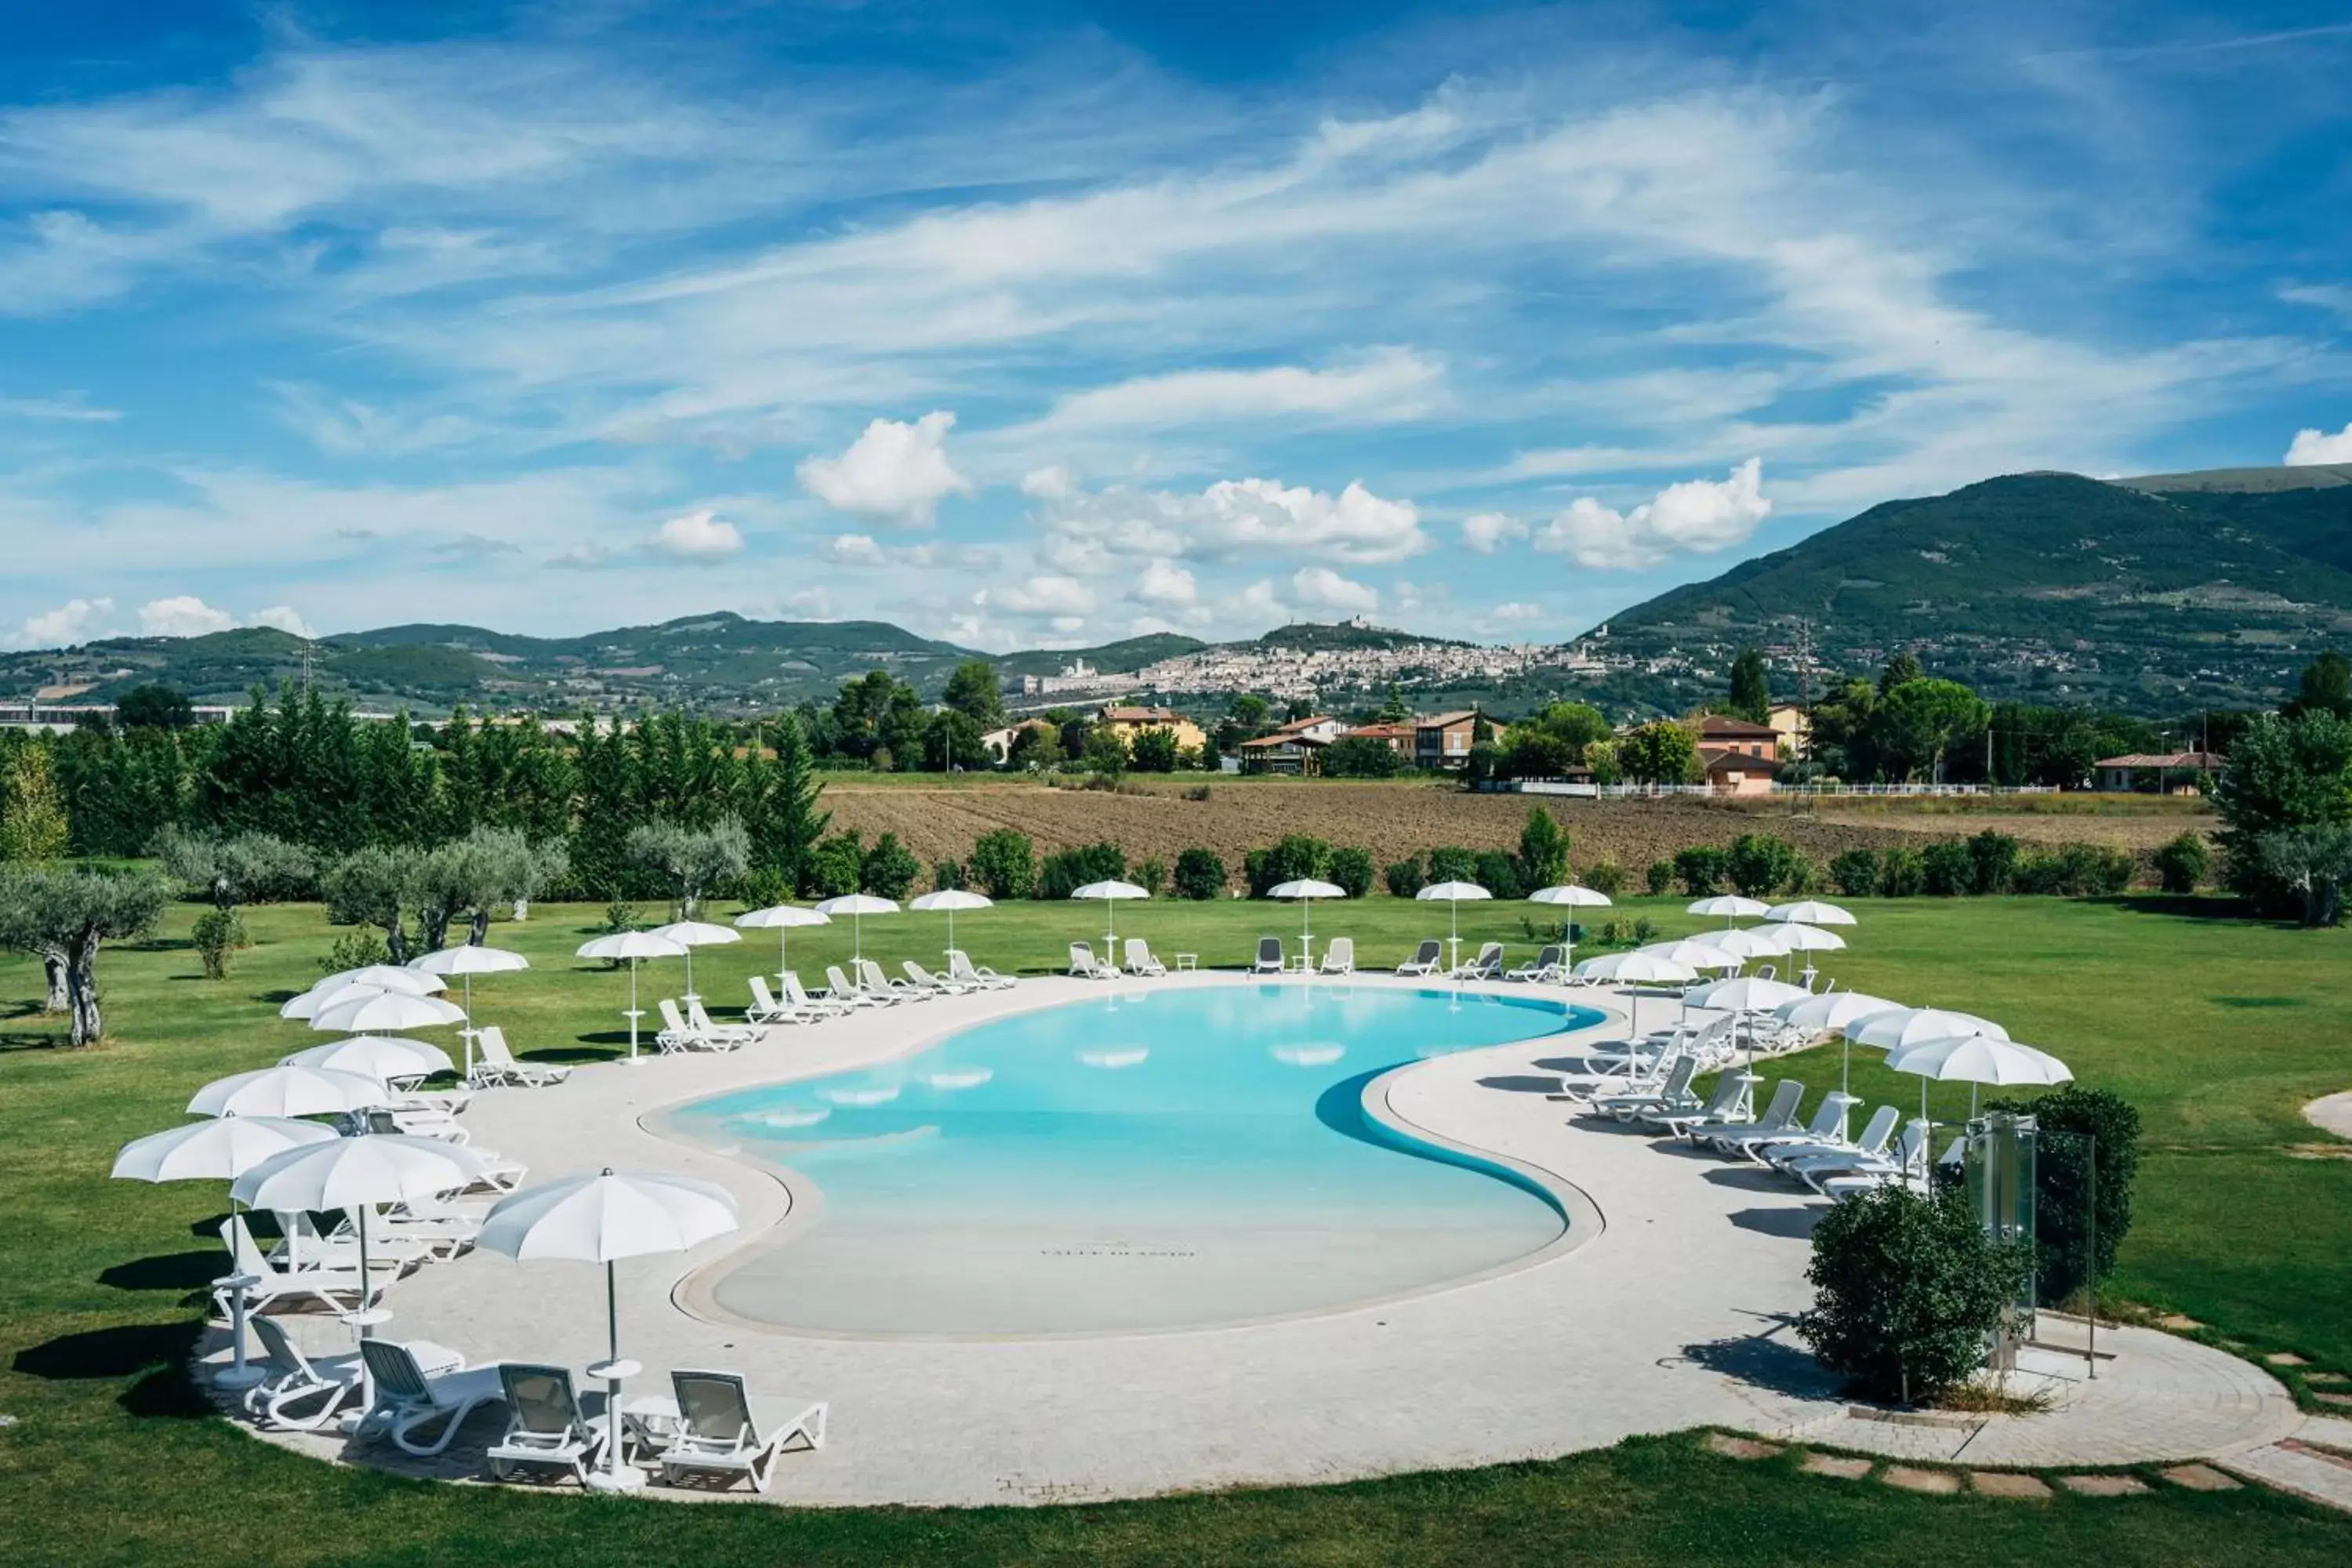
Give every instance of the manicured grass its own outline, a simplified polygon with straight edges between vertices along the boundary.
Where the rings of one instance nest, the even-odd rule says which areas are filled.
[[[2126,1562],[2268,1563],[2347,1560],[2352,1525],[2262,1493],[2016,1504],[1913,1496],[1712,1458],[1685,1437],[1643,1441],[1554,1463],[1322,1489],[1243,1493],[1073,1510],[823,1513],[542,1499],[341,1472],[279,1453],[201,1415],[176,1372],[220,1252],[201,1228],[223,1205],[217,1185],[108,1183],[111,1152],[128,1138],[173,1124],[196,1085],[328,1037],[275,1018],[275,1001],[312,979],[331,936],[314,908],[252,910],[257,946],[223,984],[202,981],[179,909],[163,942],[103,954],[100,974],[116,1038],[90,1052],[66,1051],[37,1012],[37,966],[16,957],[0,965],[0,1409],[20,1422],[0,1433],[0,1547],[12,1562],[387,1562],[740,1560],[1188,1562],[1557,1561],[1569,1552],[1616,1561],[1745,1563],[1795,1552],[1832,1562],[1915,1552],[1958,1563],[2095,1555]],[[2352,1084],[2352,988],[2343,936],[2188,917],[2158,900],[2122,905],[2011,900],[1864,903],[1853,949],[1825,966],[1864,990],[1982,1011],[2143,1108],[2149,1148],[2121,1289],[2258,1343],[2345,1366],[2352,1350],[2352,1161],[2294,1158],[2288,1150],[2325,1141],[2295,1113],[2304,1100]],[[566,906],[494,931],[539,967],[477,984],[477,1005],[526,1054],[604,1058],[622,1048],[625,978],[570,957],[599,912]],[[1259,932],[1297,933],[1297,910],[1231,901],[1121,906],[1118,929],[1213,963],[1240,962]],[[1059,966],[1070,939],[1101,935],[1102,909],[1028,905],[960,918],[961,942],[997,968]],[[1316,910],[1318,934],[1352,933],[1368,967],[1445,928],[1443,908],[1381,900]],[[776,957],[772,937],[698,955],[698,990],[724,1002]],[[869,954],[935,958],[941,919],[904,915],[866,922]],[[1464,906],[1463,938],[1531,944],[1527,905]],[[849,949],[846,927],[793,935],[793,965],[812,976]],[[1916,1107],[1918,1089],[1855,1054],[1856,1092]],[[1836,1080],[1834,1050],[1771,1066],[1820,1083]],[[1673,900],[1633,902],[1670,931],[1695,928]],[[648,969],[647,997],[677,990],[674,963]],[[1936,1090],[1939,1116],[1965,1111],[1965,1089]]]

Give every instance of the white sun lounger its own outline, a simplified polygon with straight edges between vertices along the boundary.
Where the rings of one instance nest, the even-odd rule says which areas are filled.
[[[1675,1136],[1706,1124],[1727,1125],[1735,1121],[1748,1119],[1741,1109],[1753,1084],[1746,1075],[1727,1070],[1719,1076],[1715,1089],[1705,1104],[1695,1110],[1654,1110],[1636,1114],[1635,1121]]]
[[[1352,938],[1342,936],[1330,939],[1319,965],[1319,973],[1347,975],[1354,973],[1355,961]]]
[[[1004,989],[1015,984],[1014,977],[1003,975],[986,966],[975,966],[966,951],[950,949],[946,952],[950,978],[961,983],[978,985],[986,989]]]
[[[752,1000],[745,1014],[746,1019],[755,1025],[808,1022],[814,1014],[784,1003],[780,1003],[770,990],[764,976],[755,974],[749,978],[749,987]]]
[[[908,984],[930,995],[956,995],[967,994],[975,987],[969,983],[960,982],[936,974],[912,959],[902,960],[901,966]]]
[[[1890,1153],[1885,1147],[1873,1151],[1865,1148],[1850,1154],[1821,1154],[1790,1161],[1781,1167],[1818,1193],[1825,1190],[1824,1184],[1838,1178],[1864,1175],[1896,1176],[1920,1170],[1927,1134],[1927,1125],[1915,1118],[1906,1123]]]
[[[1147,942],[1140,938],[1130,937],[1125,940],[1124,947],[1126,973],[1140,977],[1162,977],[1169,972],[1151,952]]]
[[[244,1276],[255,1281],[247,1287],[247,1300],[249,1310],[258,1310],[278,1301],[308,1300],[338,1313],[360,1309],[372,1298],[373,1290],[364,1287],[357,1264],[297,1269],[276,1265],[263,1255],[242,1215],[232,1215],[223,1223],[220,1233],[230,1255],[231,1273],[213,1281],[213,1299],[221,1320],[232,1321],[232,1279]]]
[[[1610,1115],[1619,1121],[1630,1122],[1643,1115],[1695,1112],[1701,1109],[1701,1101],[1689,1087],[1700,1066],[1695,1057],[1678,1056],[1656,1089],[1597,1096],[1589,1102],[1591,1110]]]
[[[496,1084],[536,1088],[561,1084],[572,1075],[571,1066],[522,1063],[514,1057],[499,1026],[488,1026],[478,1031],[477,1054],[473,1081],[479,1085]]]
[[[755,1491],[765,1492],[772,1478],[775,1462],[782,1453],[796,1448],[814,1450],[824,1445],[828,1407],[824,1402],[755,1400],[747,1393],[741,1376],[728,1373],[678,1370],[672,1373],[673,1388],[679,1413],[678,1432],[659,1455],[664,1478],[675,1486],[711,1480],[723,1487],[739,1479],[750,1480]]]
[[[245,1391],[243,1407],[264,1425],[278,1429],[314,1430],[326,1426],[362,1388],[362,1361],[356,1351],[310,1358],[301,1351],[280,1321],[267,1316],[253,1316],[247,1321],[265,1351],[264,1381]]]
[[[1283,940],[1273,936],[1262,936],[1258,941],[1255,959],[1250,972],[1254,973],[1281,973],[1285,968]]]
[[[1793,1167],[1811,1160],[1850,1161],[1857,1157],[1880,1157],[1895,1136],[1901,1113],[1893,1106],[1882,1106],[1872,1115],[1861,1133],[1849,1142],[1831,1140],[1817,1143],[1807,1142],[1780,1142],[1763,1147],[1759,1157],[1774,1167],[1795,1174]]]
[[[687,1010],[689,1026],[702,1037],[719,1043],[721,1048],[731,1048],[758,1042],[763,1032],[760,1026],[752,1024],[720,1025],[712,1020],[699,998],[688,998]]]
[[[1502,977],[1504,948],[1501,942],[1486,942],[1472,960],[1455,968],[1452,973],[1452,978],[1475,980],[1495,979]]]
[[[1435,939],[1424,939],[1419,942],[1412,955],[1396,966],[1394,973],[1398,974],[1427,977],[1435,974],[1442,966],[1443,944]]]
[[[1785,1131],[1794,1128],[1805,1089],[1801,1082],[1788,1079],[1778,1083],[1763,1114],[1749,1122],[1725,1124],[1695,1124],[1686,1131],[1694,1142],[1706,1142],[1719,1136],[1758,1131],[1771,1132]]]
[[[891,1005],[896,999],[887,995],[875,995],[853,984],[839,965],[828,965],[824,971],[827,981],[825,998],[845,1006],[859,1007],[873,1007]]]
[[[892,1001],[924,1000],[933,994],[906,980],[892,980],[875,960],[854,960],[853,970],[860,988],[866,994]]]
[[[1833,1091],[1824,1095],[1811,1121],[1801,1128],[1735,1130],[1717,1134],[1709,1141],[1720,1151],[1762,1163],[1765,1151],[1777,1142],[1803,1142],[1844,1147],[1837,1132],[1855,1098]]]
[[[498,1367],[501,1387],[509,1415],[506,1433],[486,1454],[493,1479],[505,1481],[557,1468],[583,1484],[603,1449],[609,1428],[604,1421],[591,1423],[583,1416],[568,1367],[509,1363]]]
[[[462,1357],[444,1347],[426,1344],[413,1345],[373,1338],[361,1341],[360,1352],[373,1384],[373,1399],[354,1434],[362,1440],[386,1435],[404,1454],[431,1458],[446,1450],[470,1413],[481,1404],[504,1401],[499,1365],[467,1368]],[[440,1435],[429,1442],[413,1441],[415,1433],[438,1422]],[[446,1370],[426,1371],[427,1359],[444,1363]]]
[[[1511,969],[1504,975],[1505,979],[1524,983],[1559,984],[1565,976],[1564,964],[1565,948],[1558,944],[1548,944],[1541,947],[1534,959]]]
[[[805,988],[796,972],[787,970],[782,973],[778,980],[782,989],[782,1000],[786,1005],[798,1008],[816,1019],[836,1016],[849,1010],[854,1004],[831,997],[813,995]]]
[[[1089,943],[1073,941],[1068,946],[1069,976],[1094,979],[1109,979],[1117,977],[1117,971],[1100,963],[1096,957]]]

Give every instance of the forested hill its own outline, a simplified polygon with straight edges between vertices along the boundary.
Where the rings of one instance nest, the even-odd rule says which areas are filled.
[[[2311,655],[2352,637],[2352,484],[2216,488],[2222,476],[2175,475],[2115,483],[2041,472],[1991,479],[1938,497],[1887,502],[1789,548],[1746,562],[1713,580],[1675,589],[1611,619],[1611,652],[1725,663],[1738,646],[1763,644],[1784,664],[1803,646],[1830,668],[1867,668],[1906,647],[1932,668],[1988,691],[2160,711],[2196,702],[2273,701]]]

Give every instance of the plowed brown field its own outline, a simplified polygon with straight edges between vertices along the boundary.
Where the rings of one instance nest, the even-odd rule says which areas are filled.
[[[1120,844],[1132,863],[1151,858],[1169,863],[1188,846],[1209,847],[1237,870],[1242,854],[1296,833],[1368,848],[1380,865],[1435,846],[1514,847],[1529,806],[1541,800],[1570,833],[1576,867],[1612,860],[1637,877],[1646,865],[1692,845],[1724,845],[1742,832],[1767,831],[1783,836],[1819,860],[1853,847],[1880,847],[1972,833],[1988,825],[2044,842],[2101,842],[2138,849],[2179,831],[2182,822],[2093,816],[2033,817],[1885,815],[1877,821],[1687,797],[1592,800],[1468,793],[1441,784],[1253,782],[1212,784],[1209,801],[1186,800],[1183,785],[1151,784],[1129,793],[1066,790],[1020,784],[951,786],[830,784],[822,798],[837,828],[895,833],[923,860],[965,856],[981,833],[1009,826],[1030,835],[1042,853],[1106,839]]]

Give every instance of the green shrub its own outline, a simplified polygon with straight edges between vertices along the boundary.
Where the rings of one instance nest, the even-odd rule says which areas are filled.
[[[1669,891],[1675,875],[1675,863],[1667,860],[1659,860],[1652,863],[1645,870],[1645,880],[1648,891],[1653,896],[1662,896]]]
[[[1924,872],[1920,852],[1907,847],[1895,847],[1884,851],[1879,858],[1879,893],[1888,898],[1916,897],[1924,889]]]
[[[1202,784],[1188,787],[1182,793],[1182,798],[1188,802],[1200,803],[1206,803],[1213,799],[1213,790],[1210,784]]]
[[[1222,896],[1226,887],[1226,867],[1213,851],[1194,846],[1181,852],[1174,865],[1172,875],[1172,889],[1178,898],[1198,901],[1213,900]]]
[[[1589,868],[1582,884],[1599,893],[1612,898],[1622,894],[1627,884],[1627,873],[1613,861],[1604,860]]]
[[[1427,883],[1422,857],[1416,854],[1402,860],[1391,863],[1383,870],[1383,881],[1390,894],[1399,898],[1412,898]]]
[[[1966,844],[1959,841],[1940,841],[1925,847],[1920,853],[1923,889],[1929,896],[1950,897],[1962,895],[1973,891],[1974,861]]]
[[[2095,1277],[2102,1280],[2112,1274],[2119,1248],[2131,1226],[2141,1120],[2135,1107],[2111,1091],[2071,1086],[2030,1101],[1993,1101],[1987,1109],[2031,1112],[2037,1121],[2035,1226],[2037,1301],[2053,1305],[2065,1304]],[[2093,1248],[2091,1175],[2094,1147],[2096,1160],[2095,1252]]]
[[[1852,848],[1841,852],[1831,860],[1828,868],[1829,880],[1838,892],[1846,897],[1869,897],[1879,890],[1881,878],[1878,854],[1868,848]]]
[[[950,858],[943,858],[933,864],[931,887],[936,890],[963,889],[967,887],[968,874],[962,863]]]
[[[1006,827],[984,833],[974,842],[968,870],[974,884],[992,900],[1001,900],[1032,898],[1036,889],[1036,865],[1033,843],[1027,835]]]
[[[1269,889],[1289,880],[1327,878],[1331,849],[1325,841],[1303,835],[1289,835],[1271,847],[1247,852],[1244,870],[1252,897],[1264,897]]]
[[[1522,885],[1519,863],[1511,854],[1499,850],[1481,851],[1476,857],[1472,879],[1486,889],[1495,899],[1515,900],[1523,896],[1528,889]]]
[[[1899,1184],[1831,1204],[1815,1225],[1808,1279],[1817,1290],[1814,1305],[1799,1319],[1795,1331],[1825,1367],[1844,1376],[1864,1396],[1886,1400],[1927,1399],[1963,1382],[1982,1364],[1990,1340],[2020,1294],[2031,1262],[2021,1247],[1993,1240],[1963,1194],[1955,1192],[1923,1197]]]
[[[1434,883],[1451,880],[1476,880],[1477,856],[1475,852],[1460,847],[1443,847],[1429,850],[1427,858],[1427,881]]]
[[[1706,897],[1719,891],[1727,870],[1728,856],[1723,848],[1714,847],[1697,846],[1683,849],[1675,856],[1672,865],[1674,878],[1680,881],[1685,893],[1694,898]]]
[[[383,936],[372,927],[344,932],[335,939],[327,953],[317,961],[321,974],[329,974],[388,963],[391,957],[387,944]],[[629,906],[632,922],[635,918],[635,906]],[[616,931],[627,927],[612,927]]]
[[[1036,897],[1050,900],[1068,899],[1076,889],[1097,881],[1123,879],[1127,870],[1123,851],[1118,844],[1107,841],[1069,849],[1045,857],[1039,869]]]
[[[923,868],[915,856],[901,844],[895,832],[885,831],[866,853],[861,864],[859,891],[896,901],[907,899]]]
[[[1726,858],[1725,870],[1733,887],[1742,895],[1752,898],[1766,898],[1790,884],[1802,863],[1802,857],[1793,844],[1774,835],[1743,834],[1735,839]]]
[[[1374,867],[1370,852],[1360,847],[1349,847],[1334,849],[1328,858],[1328,879],[1343,889],[1349,899],[1360,899],[1370,894],[1374,878]]]
[[[2151,861],[2163,891],[2179,894],[2193,893],[2210,874],[2211,858],[2207,840],[2200,834],[2186,831],[2155,850]]]
[[[1550,814],[1540,805],[1530,806],[1519,840],[1517,868],[1519,887],[1526,892],[1559,883],[1565,878],[1570,846],[1569,837]]]
[[[2070,845],[2054,851],[2026,855],[2021,858],[2012,879],[2012,887],[2019,892],[2073,897],[2114,895],[2126,889],[2137,869],[2137,863],[2129,854],[2100,846]]]
[[[1971,860],[1970,891],[1979,895],[1995,895],[2010,890],[2019,856],[2019,841],[2013,837],[1987,828],[1966,841]]]
[[[860,834],[845,831],[826,836],[814,846],[804,868],[805,891],[820,899],[843,896],[858,891],[864,873],[866,852]]]
[[[743,902],[751,908],[765,908],[787,901],[793,894],[793,885],[782,871],[773,867],[761,867],[747,872],[736,880],[737,890]]]
[[[191,930],[192,942],[199,956],[205,977],[215,981],[226,978],[232,953],[252,945],[241,920],[233,909],[213,908],[197,918]]]

